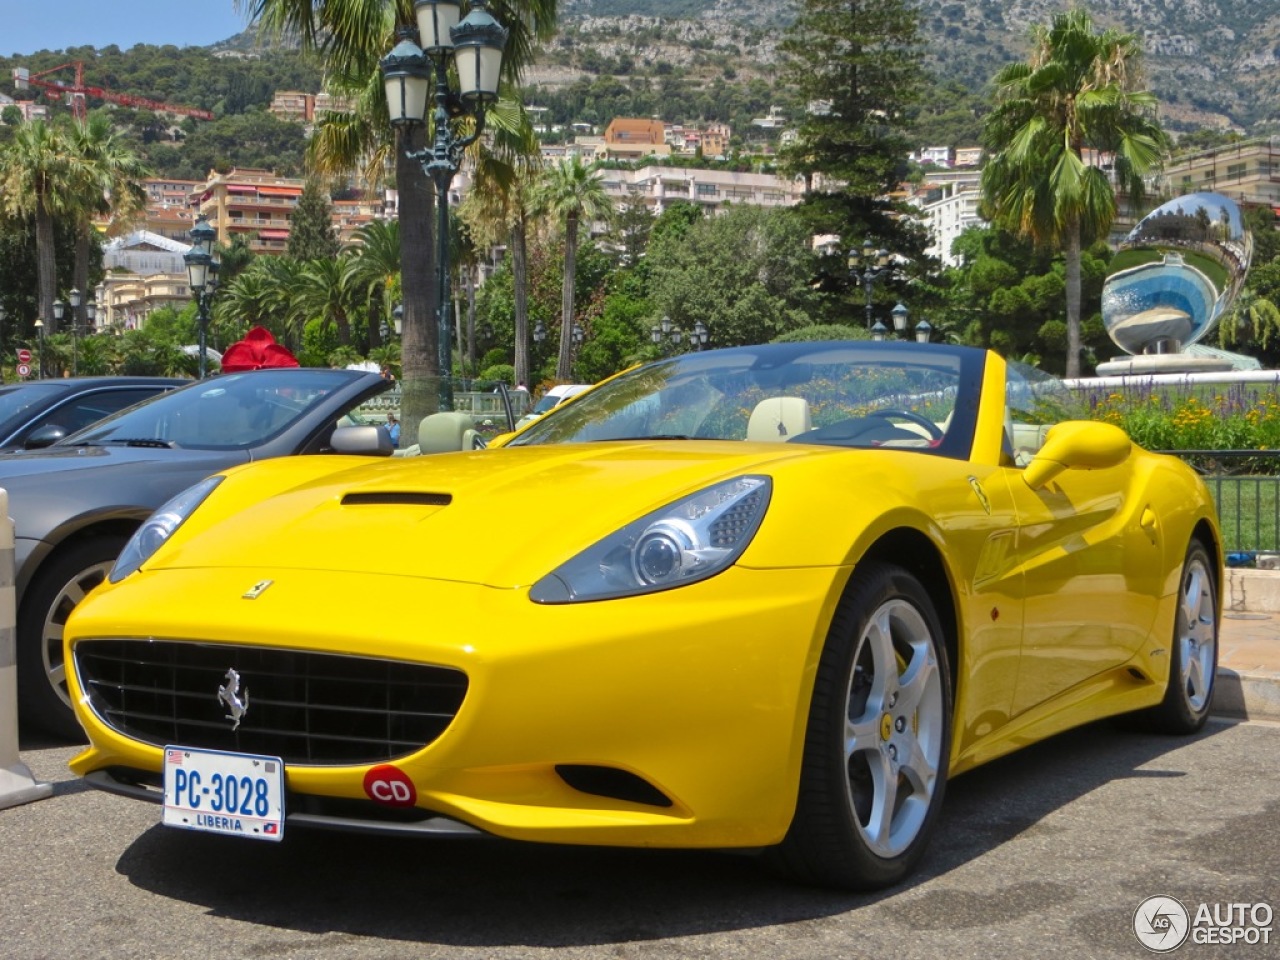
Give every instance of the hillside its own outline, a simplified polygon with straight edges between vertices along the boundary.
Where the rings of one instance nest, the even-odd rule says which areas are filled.
[[[1096,22],[1142,36],[1150,88],[1160,97],[1165,124],[1174,131],[1208,127],[1258,134],[1280,130],[1280,4],[1251,0],[1085,0]],[[706,71],[721,61],[730,62],[737,76],[768,77],[776,55],[774,42],[778,27],[789,20],[795,4],[785,0],[563,0],[564,29],[529,78],[539,84],[567,83],[587,72],[578,61],[586,49],[614,61],[620,56],[639,64],[666,62],[682,68]],[[941,81],[955,81],[976,94],[1002,64],[1026,57],[1030,26],[1047,23],[1063,6],[1062,0],[920,0],[921,18],[929,65]]]

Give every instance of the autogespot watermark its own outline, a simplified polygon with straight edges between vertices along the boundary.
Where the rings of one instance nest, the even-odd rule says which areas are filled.
[[[1269,903],[1200,903],[1193,912],[1177,899],[1169,896],[1151,896],[1140,903],[1133,916],[1133,930],[1143,946],[1155,953],[1170,953],[1188,940],[1198,944],[1270,944],[1274,913]]]

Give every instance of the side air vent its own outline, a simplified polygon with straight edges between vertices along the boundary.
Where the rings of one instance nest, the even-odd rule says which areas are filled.
[[[392,505],[447,506],[452,502],[451,494],[404,492],[371,492],[367,493],[347,493],[341,501],[343,506],[370,505]]]
[[[557,773],[568,786],[583,793],[647,805],[668,808],[674,805],[669,798],[649,782],[630,772],[615,768],[595,765],[560,764],[555,767]]]

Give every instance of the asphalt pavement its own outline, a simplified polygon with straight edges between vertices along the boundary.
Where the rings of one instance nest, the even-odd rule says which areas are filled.
[[[1135,936],[1137,909],[1152,898],[1176,897],[1192,911],[1206,904],[1267,904],[1280,916],[1280,805],[1280,612],[1237,607],[1224,613],[1214,720],[1195,738],[1160,737],[1103,722],[1054,738],[972,771],[949,786],[938,833],[917,876],[882,895],[855,896],[788,885],[742,854],[567,848],[492,840],[419,842],[300,830],[279,845],[205,837],[159,826],[157,808],[90,789],[66,768],[77,748],[23,736],[20,757],[52,797],[0,811],[0,955],[7,960],[221,956],[345,960],[682,960],[690,958],[804,960],[953,957],[959,960],[1108,960],[1149,956]],[[1175,956],[1253,960],[1275,955],[1275,939],[1264,945],[1185,943]]]

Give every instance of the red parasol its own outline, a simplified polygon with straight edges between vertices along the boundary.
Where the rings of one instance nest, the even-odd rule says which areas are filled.
[[[248,331],[243,339],[229,346],[222,356],[221,366],[222,372],[239,372],[267,368],[299,367],[299,362],[287,348],[276,342],[271,333],[261,326],[255,326]]]

